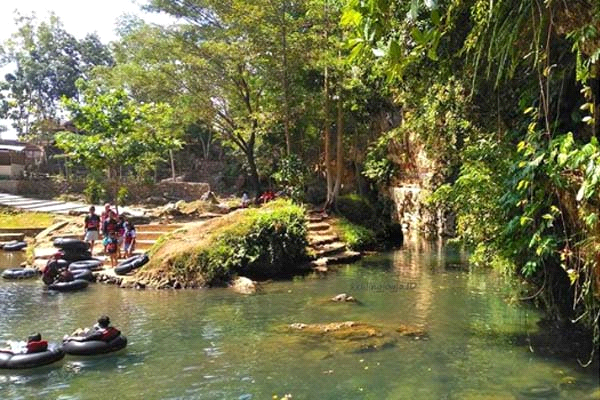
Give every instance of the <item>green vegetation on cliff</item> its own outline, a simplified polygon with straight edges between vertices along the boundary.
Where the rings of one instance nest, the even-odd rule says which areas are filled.
[[[266,278],[294,274],[299,263],[306,259],[306,235],[305,212],[303,208],[285,200],[277,200],[258,208],[241,209],[224,216],[171,233],[168,238],[157,243],[151,251],[151,262],[138,273],[138,278],[162,281],[166,279],[187,287],[210,285],[225,281],[237,274],[255,278]]]

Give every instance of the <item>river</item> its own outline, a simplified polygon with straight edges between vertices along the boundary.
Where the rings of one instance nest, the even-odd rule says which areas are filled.
[[[123,352],[89,358],[75,358],[67,355],[60,363],[38,369],[19,371],[0,370],[0,398],[7,399],[266,399],[290,393],[294,399],[578,399],[597,398],[600,383],[596,370],[579,368],[576,363],[532,353],[527,345],[516,342],[513,338],[535,332],[540,315],[535,309],[507,300],[511,295],[506,279],[491,273],[464,270],[465,254],[437,242],[414,241],[397,251],[370,256],[325,277],[306,277],[266,284],[263,294],[252,296],[237,295],[226,289],[168,291],[121,289],[96,283],[80,293],[47,293],[40,280],[0,281],[0,342],[21,339],[38,330],[50,341],[56,341],[76,327],[91,325],[100,314],[108,314],[115,325],[128,336],[129,345]],[[428,332],[424,337],[401,337],[390,346],[370,352],[348,351],[334,343],[287,332],[282,327],[295,322],[318,323],[349,320],[367,322],[376,325],[419,325]],[[340,292],[358,297],[360,304],[326,302]],[[4,268],[14,266],[4,258]]]

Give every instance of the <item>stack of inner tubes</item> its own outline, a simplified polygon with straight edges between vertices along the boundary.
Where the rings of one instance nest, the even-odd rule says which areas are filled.
[[[70,262],[85,260],[88,260],[92,258],[88,243],[78,239],[68,238],[58,238],[54,240],[53,245],[61,250],[61,258]]]
[[[36,277],[38,276],[39,272],[37,269],[31,268],[13,268],[5,270],[2,274],[2,278],[7,279],[24,279]]]
[[[8,351],[0,351],[0,369],[23,369],[37,367],[53,363],[60,360],[65,356],[65,352],[59,346],[58,348],[50,349],[44,351],[32,353],[15,353]]]
[[[86,260],[76,261],[69,264],[68,269],[69,271],[73,272],[81,270],[97,271],[102,269],[103,263],[101,260],[96,259],[92,259]]]
[[[118,275],[124,275],[135,269],[139,268],[149,262],[149,258],[147,254],[142,254],[140,255],[134,256],[127,259],[120,263],[115,269],[115,273]]]
[[[5,244],[2,247],[3,250],[8,251],[19,251],[23,249],[27,246],[27,243],[23,241],[16,241],[18,242],[13,242]]]
[[[110,341],[94,340],[81,342],[75,341],[70,341],[64,342],[62,348],[65,353],[72,355],[78,355],[82,356],[91,355],[103,354],[120,350],[126,347],[127,343],[127,338],[121,334]]]
[[[82,279],[87,281],[90,282],[96,282],[96,277],[92,272],[91,270],[87,269],[82,269],[71,272],[73,273],[73,279],[78,280]]]
[[[103,265],[103,261],[96,259],[86,260],[73,262],[69,264],[68,269],[73,275],[74,279],[84,279],[90,282],[95,282],[96,278],[92,271],[101,270]]]

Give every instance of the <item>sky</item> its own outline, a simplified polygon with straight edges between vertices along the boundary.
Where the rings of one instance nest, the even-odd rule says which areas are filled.
[[[145,4],[146,0],[103,0],[97,1],[75,0],[0,0],[0,43],[4,43],[17,28],[14,22],[15,10],[24,15],[30,15],[32,11],[40,21],[47,20],[51,12],[55,13],[61,20],[66,31],[80,39],[84,38],[88,33],[96,32],[104,44],[117,38],[115,31],[117,21],[119,17],[125,14],[135,14],[149,22],[160,23],[169,23],[169,18],[163,15],[145,13],[141,11],[141,5]],[[10,130],[1,134],[3,139],[16,139],[16,133],[11,129],[9,121],[0,120],[0,124],[5,126]],[[0,77],[11,70],[11,68],[0,69]]]

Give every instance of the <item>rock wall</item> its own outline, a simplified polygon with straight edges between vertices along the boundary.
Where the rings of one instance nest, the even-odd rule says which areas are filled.
[[[191,201],[200,199],[203,195],[211,190],[210,184],[201,182],[172,182],[164,181],[157,184],[146,184],[134,182],[126,182],[122,185],[128,189],[129,202],[139,202],[151,197],[165,197],[169,199],[173,199]],[[86,186],[85,180],[77,180],[69,181],[48,179],[30,180],[24,179],[22,180],[6,180],[0,181],[0,191],[8,193],[35,197],[45,199],[50,199],[64,193],[73,193],[82,194]]]
[[[395,206],[395,217],[402,225],[404,230],[409,231],[419,231],[424,233],[427,237],[446,236],[455,236],[455,218],[453,213],[438,208],[434,208],[425,203],[425,199],[430,195],[431,191],[416,184],[406,184],[408,185],[390,187],[390,195]]]
[[[389,189],[389,195],[394,204],[394,218],[402,225],[404,230],[421,232],[428,237],[455,236],[455,219],[453,214],[447,210],[437,209],[427,203],[427,197],[444,181],[444,177],[437,172],[442,169],[433,160],[429,159],[423,147],[418,144],[418,140],[411,136],[404,138],[403,142],[394,147],[389,157],[399,168],[400,172]]]

